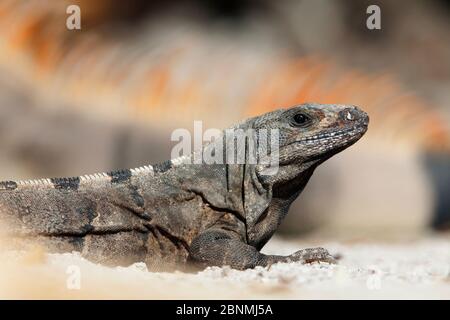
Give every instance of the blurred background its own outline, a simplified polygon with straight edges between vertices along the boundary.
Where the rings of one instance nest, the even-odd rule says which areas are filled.
[[[0,180],[9,180],[78,175],[155,163],[168,159],[174,143],[170,141],[171,131],[181,127],[193,130],[193,120],[202,120],[205,128],[224,128],[246,117],[304,102],[341,103],[358,105],[370,114],[371,121],[368,133],[358,144],[319,167],[305,191],[294,205],[281,229],[285,236],[312,236],[348,239],[414,237],[450,228],[450,1],[282,0],[173,0],[169,1],[57,0],[0,0]],[[381,8],[381,30],[368,30],[366,7],[375,3]],[[81,10],[81,30],[67,30],[67,6],[77,4]]]

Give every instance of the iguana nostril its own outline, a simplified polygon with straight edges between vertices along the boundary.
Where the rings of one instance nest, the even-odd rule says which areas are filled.
[[[358,120],[359,117],[358,114],[357,110],[347,109],[343,110],[342,110],[339,115],[342,120],[347,121],[353,121]]]
[[[342,110],[339,114],[339,116],[342,120],[347,121],[353,121],[357,119],[356,113],[351,110],[347,109],[346,110]]]
[[[347,120],[352,121],[353,121],[355,117],[353,116],[351,112],[347,111],[346,118]]]

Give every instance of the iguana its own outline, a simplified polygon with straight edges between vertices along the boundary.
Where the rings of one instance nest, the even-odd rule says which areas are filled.
[[[323,105],[311,103],[274,111],[247,120],[230,129],[278,130],[278,171],[270,175],[266,173],[267,165],[249,162],[246,155],[244,163],[192,163],[193,155],[170,160],[158,165],[78,177],[46,179],[34,181],[0,182],[0,218],[8,227],[9,234],[18,239],[38,239],[53,251],[80,251],[83,256],[100,263],[125,265],[144,260],[150,270],[167,270],[189,265],[216,266],[228,265],[237,270],[269,265],[276,262],[300,261],[307,263],[317,261],[334,262],[333,257],[323,248],[300,250],[288,256],[266,255],[258,252],[273,235],[295,198],[300,194],[318,165],[332,156],[350,146],[363,136],[368,127],[368,115],[356,107],[343,105]],[[246,138],[244,153],[248,153],[251,145],[262,143],[257,134],[254,138]],[[276,152],[272,147],[268,156]]]

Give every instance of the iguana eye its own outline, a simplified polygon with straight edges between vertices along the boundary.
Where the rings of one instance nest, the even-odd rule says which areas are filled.
[[[293,122],[292,120],[293,125],[297,126],[298,127],[303,127],[307,126],[311,123],[311,119],[310,116],[304,113],[298,113],[293,116]]]

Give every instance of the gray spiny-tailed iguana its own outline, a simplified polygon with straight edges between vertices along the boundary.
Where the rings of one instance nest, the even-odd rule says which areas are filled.
[[[191,265],[228,265],[234,268],[243,269],[283,262],[299,261],[305,263],[317,261],[334,262],[333,257],[323,248],[300,250],[288,256],[265,255],[259,252],[274,233],[295,198],[300,194],[317,166],[324,161],[353,144],[363,136],[368,126],[368,115],[354,106],[338,105],[304,104],[287,109],[278,110],[244,121],[233,129],[278,129],[278,166],[277,174],[265,175],[266,165],[246,162],[241,164],[192,164],[193,155],[182,157],[158,165],[78,177],[46,179],[31,181],[5,181],[0,183],[0,219],[13,239],[25,243],[34,240],[44,244],[51,251],[63,252],[78,251],[85,257],[98,263],[124,265],[144,261],[151,270],[171,270]],[[259,144],[259,139],[246,139],[244,154],[248,152],[250,144]]]

